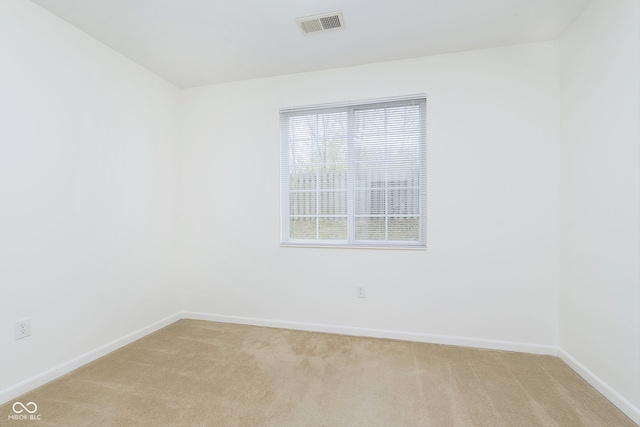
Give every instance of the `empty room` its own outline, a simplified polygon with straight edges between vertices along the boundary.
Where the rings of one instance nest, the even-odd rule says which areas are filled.
[[[0,425],[128,426],[133,425],[282,426],[631,426],[640,424],[640,0],[0,0]]]

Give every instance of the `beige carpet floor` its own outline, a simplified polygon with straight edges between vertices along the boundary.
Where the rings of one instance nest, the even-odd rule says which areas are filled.
[[[0,425],[14,426],[420,426],[636,426],[633,422],[556,357],[389,340],[355,337],[200,321],[181,320],[0,407]],[[9,419],[15,401],[36,403],[39,420],[31,421]]]

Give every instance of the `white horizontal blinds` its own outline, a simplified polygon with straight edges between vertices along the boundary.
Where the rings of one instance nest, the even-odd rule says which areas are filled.
[[[347,241],[347,110],[343,108],[296,114],[292,113],[284,115],[284,126],[286,130],[288,142],[288,166],[286,172],[289,178],[288,187],[288,239],[299,240]]]
[[[381,243],[388,242],[401,242],[423,244],[425,240],[423,223],[425,190],[424,180],[425,154],[424,147],[425,99],[366,105],[352,108],[353,139],[352,144],[354,184],[353,198],[354,214],[354,241],[359,242]]]
[[[425,98],[411,99],[353,105],[325,107],[311,107],[281,111],[281,131],[282,243],[337,244],[375,246],[424,246],[425,156]]]

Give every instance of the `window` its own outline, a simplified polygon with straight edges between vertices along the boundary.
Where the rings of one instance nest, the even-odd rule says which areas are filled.
[[[426,138],[425,123],[426,97],[421,96],[401,99],[365,102],[358,104],[307,107],[281,110],[281,243],[294,245],[413,247],[426,247],[425,205],[426,191]]]

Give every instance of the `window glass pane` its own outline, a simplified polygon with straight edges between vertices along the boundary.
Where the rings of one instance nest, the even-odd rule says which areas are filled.
[[[388,240],[405,241],[418,241],[420,233],[419,224],[419,218],[415,217],[406,218],[390,217],[388,221]]]
[[[319,232],[319,238],[326,240],[346,240],[348,235],[347,234],[347,218],[324,218],[320,217],[319,222],[320,227]]]
[[[384,215],[385,211],[385,192],[384,188],[369,188],[367,189],[355,190],[355,215]]]
[[[320,202],[319,207],[319,215],[347,215],[347,191],[325,191],[319,193],[319,198]]]
[[[347,174],[346,167],[339,165],[330,165],[330,169],[323,172],[319,174],[319,189],[324,190],[347,190]]]
[[[294,173],[306,171],[310,171],[312,167],[316,149],[314,140],[292,140],[289,145],[289,159],[290,171]]]
[[[317,211],[316,196],[316,192],[299,191],[297,192],[291,192],[289,196],[290,208],[289,213],[291,216],[308,215],[316,215]]]
[[[289,223],[290,235],[290,239],[316,239],[316,218],[291,218]]]
[[[355,219],[355,236],[356,240],[385,240],[385,218],[380,218],[360,217]]]
[[[317,187],[317,177],[315,172],[311,173],[300,170],[290,172],[290,191],[315,191]]]
[[[347,111],[321,114],[312,114],[290,117],[288,129],[289,139],[289,154],[290,170],[312,172],[340,167],[344,170],[347,160]]]
[[[407,190],[406,188],[400,189],[394,188],[390,188],[388,192],[387,205],[387,212],[389,215],[408,214],[408,205]],[[398,184],[398,180],[387,184],[391,187],[394,184]]]

